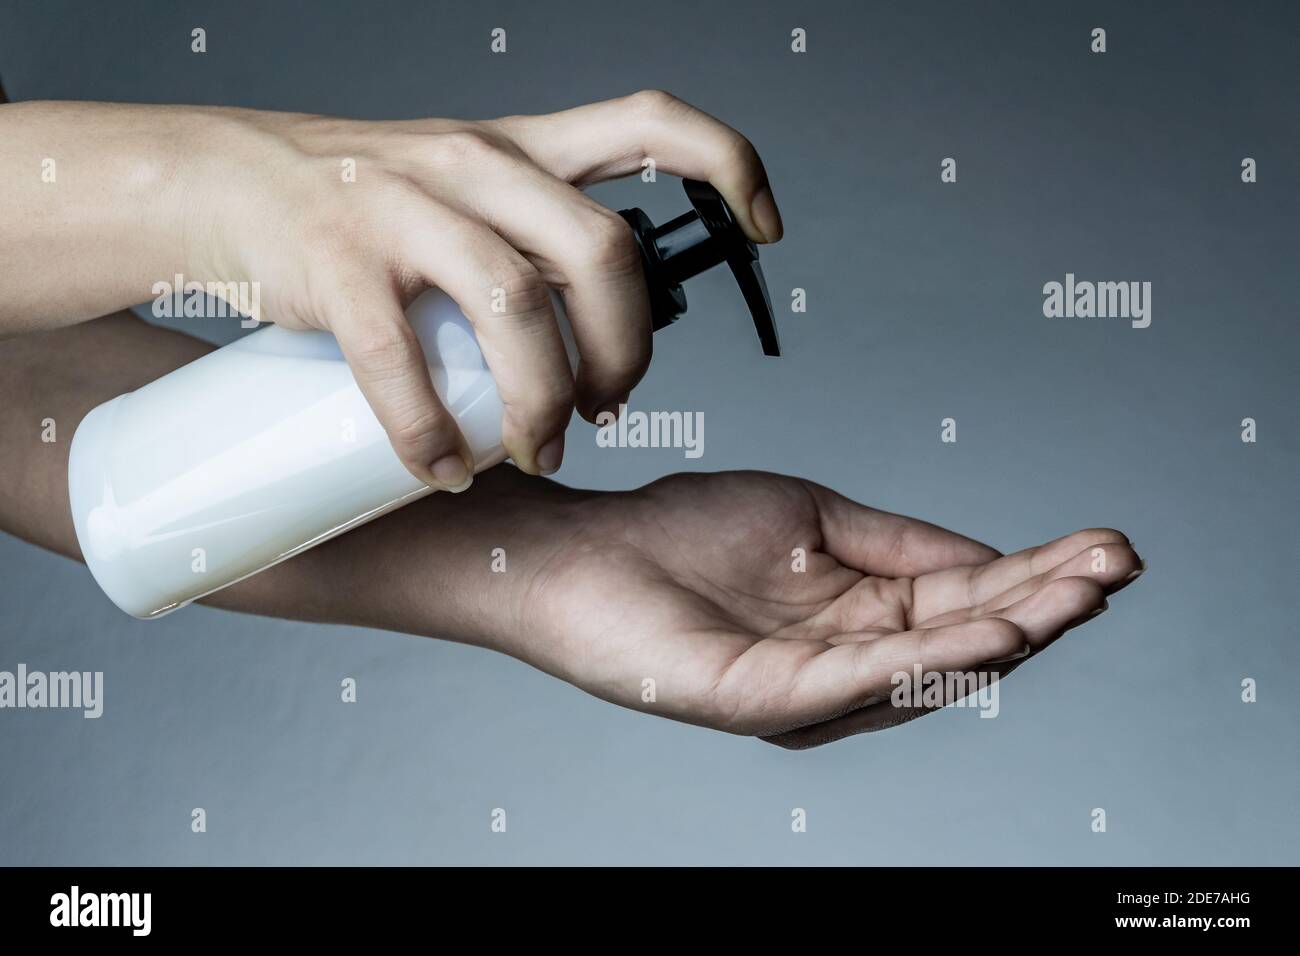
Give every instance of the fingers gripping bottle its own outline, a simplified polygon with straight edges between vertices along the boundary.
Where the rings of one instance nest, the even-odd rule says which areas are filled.
[[[159,617],[432,492],[404,468],[364,398],[331,333],[268,326],[91,411],[77,428],[70,453],[69,488],[77,541],[95,579],[117,607],[140,619]],[[705,182],[683,182],[694,209],[657,228],[640,209],[623,210],[641,251],[655,330],[671,324],[687,309],[681,282],[726,261],[744,294],[766,355],[780,354],[770,301],[754,245],[746,240],[721,196]],[[425,352],[435,389],[469,443],[478,471],[495,465],[507,457],[501,441],[502,404],[468,319],[446,294],[431,288],[414,301],[406,314]]]

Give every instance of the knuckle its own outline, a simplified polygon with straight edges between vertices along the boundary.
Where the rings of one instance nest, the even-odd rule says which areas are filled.
[[[372,373],[390,372],[402,367],[408,346],[408,341],[402,329],[383,326],[368,326],[348,336],[347,348],[357,362],[361,364]]]
[[[507,416],[514,431],[523,435],[532,441],[540,441],[551,437],[562,423],[566,422],[573,408],[574,390],[572,380],[565,376],[560,376],[553,379],[537,380],[519,383],[509,399],[503,399]]]
[[[301,229],[301,240],[310,246],[327,252],[338,251],[356,252],[382,236],[391,211],[405,207],[415,187],[407,178],[381,169],[369,173],[355,185],[340,189],[317,190],[298,199],[301,209],[306,210],[298,219]]]
[[[519,319],[535,319],[539,321],[549,318],[551,311],[550,289],[540,272],[527,261],[510,259],[495,263],[488,271],[488,287],[494,301],[494,314]]]
[[[353,210],[339,207],[341,203],[319,212],[304,223],[300,244],[312,259],[322,264],[327,271],[337,274],[342,266],[353,266],[362,250],[361,231],[359,218]]]
[[[653,116],[657,116],[675,109],[681,106],[681,100],[664,90],[656,88],[647,88],[639,91],[628,97],[629,105],[636,111]]]
[[[469,127],[432,134],[430,144],[430,151],[438,161],[453,163],[476,163],[484,161],[497,152],[497,145],[493,137],[484,130]]]
[[[430,463],[439,449],[453,445],[455,440],[447,427],[446,417],[433,407],[403,416],[392,428],[391,437],[403,461],[426,465]]]
[[[621,216],[610,210],[593,212],[581,234],[581,256],[584,263],[599,268],[602,272],[622,274],[640,266],[640,252],[630,226]]]
[[[743,134],[735,130],[729,130],[727,137],[727,159],[729,164],[746,169],[753,169],[759,167],[761,163],[758,152],[750,140]]]

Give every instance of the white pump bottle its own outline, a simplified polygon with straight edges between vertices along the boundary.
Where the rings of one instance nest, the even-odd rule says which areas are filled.
[[[426,495],[432,490],[405,470],[360,391],[332,335],[315,331],[293,331],[268,326],[91,411],[77,428],[70,453],[69,490],[75,528],[83,556],[97,582],[118,607],[137,618],[156,618]],[[671,324],[686,308],[680,282],[726,260],[741,286],[767,355],[780,354],[770,304],[754,245],[746,241],[725,203],[707,183],[684,181],[695,210],[657,229],[639,209],[623,211],[641,246],[655,329]],[[445,293],[431,288],[411,304],[406,314],[423,347],[437,393],[465,436],[479,472],[506,458],[501,441],[502,404],[468,319]]]

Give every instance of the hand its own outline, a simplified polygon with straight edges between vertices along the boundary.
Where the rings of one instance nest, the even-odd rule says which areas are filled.
[[[504,402],[503,443],[517,465],[531,474],[554,472],[561,463],[565,428],[575,404],[588,420],[624,401],[650,362],[651,322],[638,249],[627,223],[576,187],[637,172],[648,155],[666,172],[711,181],[723,193],[749,236],[758,242],[779,239],[781,226],[759,157],[742,134],[664,93],[650,92],[549,115],[476,122],[433,119],[403,122],[365,122],[251,111],[218,111],[190,135],[182,178],[192,183],[186,247],[195,250],[189,270],[200,280],[259,281],[262,291],[262,318],[292,327],[333,331],[365,395],[407,467],[418,477],[441,488],[462,486],[474,471],[469,449],[434,392],[418,342],[403,316],[404,307],[430,284],[450,294],[472,322]],[[552,286],[561,293],[580,357],[575,383],[551,302]],[[355,162],[355,182],[343,182],[343,161]]]
[[[863,507],[811,482],[759,472],[677,475],[629,493],[574,492],[497,468],[466,498],[437,509],[438,532],[459,545],[460,576],[440,582],[432,604],[445,607],[450,593],[469,595],[470,609],[454,627],[467,639],[505,651],[615,704],[797,748],[909,721],[926,710],[893,707],[891,676],[919,664],[925,672],[988,670],[1004,675],[1071,629],[1106,608],[1106,596],[1127,585],[1143,566],[1123,533],[1088,529],[1006,557],[987,546],[924,522]],[[490,573],[488,552],[503,547],[507,573]],[[370,533],[399,550],[383,520]],[[806,551],[806,572],[791,570],[796,547]],[[643,679],[655,680],[656,701],[642,701]],[[397,629],[428,630],[409,618]],[[407,545],[428,535],[416,525]]]
[[[562,461],[564,429],[575,403],[587,419],[622,402],[648,366],[651,328],[640,258],[630,229],[617,214],[587,198],[578,187],[640,171],[643,159],[652,158],[660,171],[709,181],[723,194],[749,238],[759,242],[779,239],[782,225],[761,162],[749,141],[725,124],[661,92],[653,91],[544,116],[516,116],[490,121],[431,120],[373,122],[237,109],[34,102],[0,106],[0,308],[0,335],[81,322],[146,300],[177,274],[230,296],[256,282],[260,295],[230,303],[262,321],[332,332],[401,460],[416,476],[436,487],[465,485],[473,468],[468,447],[437,396],[403,308],[430,284],[454,298],[473,324],[504,403],[503,440],[508,454],[528,473],[552,472]],[[579,355],[575,381],[552,309],[550,288],[562,295]],[[57,159],[58,179],[45,183],[30,165],[34,153]]]

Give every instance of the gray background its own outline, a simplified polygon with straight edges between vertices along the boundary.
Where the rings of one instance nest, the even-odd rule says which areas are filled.
[[[764,156],[788,227],[785,241],[763,253],[788,355],[765,361],[724,274],[694,280],[688,319],[656,339],[656,361],[633,406],[705,411],[706,456],[695,463],[670,450],[599,451],[587,426],[574,423],[561,480],[593,487],[626,488],[679,469],[752,467],[803,474],[872,504],[922,516],[1011,550],[1087,525],[1123,527],[1150,562],[1150,572],[1103,616],[1005,683],[998,720],[952,709],[901,728],[801,753],[619,710],[504,657],[454,644],[358,630],[278,623],[196,608],[145,626],[112,609],[83,568],[12,539],[0,539],[0,668],[104,670],[107,712],[96,722],[70,712],[0,711],[0,861],[8,863],[1298,863],[1297,838],[1296,428],[1299,19],[1285,4],[431,3],[18,4],[0,1],[0,66],[11,97],[228,104],[381,118],[547,111],[650,87],[665,87],[746,131]],[[1086,278],[1153,282],[1153,324],[1043,318],[1041,286],[1069,271]],[[596,198],[667,218],[685,207],[675,180],[599,187]],[[360,703],[339,704],[339,679],[358,677]],[[488,32],[508,28],[509,54],[489,55]],[[1091,27],[1108,28],[1109,53],[1089,54]],[[959,183],[940,184],[939,160],[958,158]],[[189,53],[189,29],[207,28],[209,53]],[[942,417],[958,418],[958,444],[938,442]],[[788,313],[793,286],[808,289],[808,314]],[[1240,183],[1241,157],[1259,160],[1259,183]],[[808,54],[788,51],[793,26],[809,30]],[[189,810],[207,808],[210,832],[191,834]],[[1090,833],[1089,811],[1106,807],[1110,832]],[[489,833],[489,812],[509,811],[509,834]],[[1241,704],[1239,682],[1259,679],[1259,703]],[[1258,444],[1239,441],[1244,416],[1259,421]],[[808,809],[809,832],[790,833],[794,806]]]

